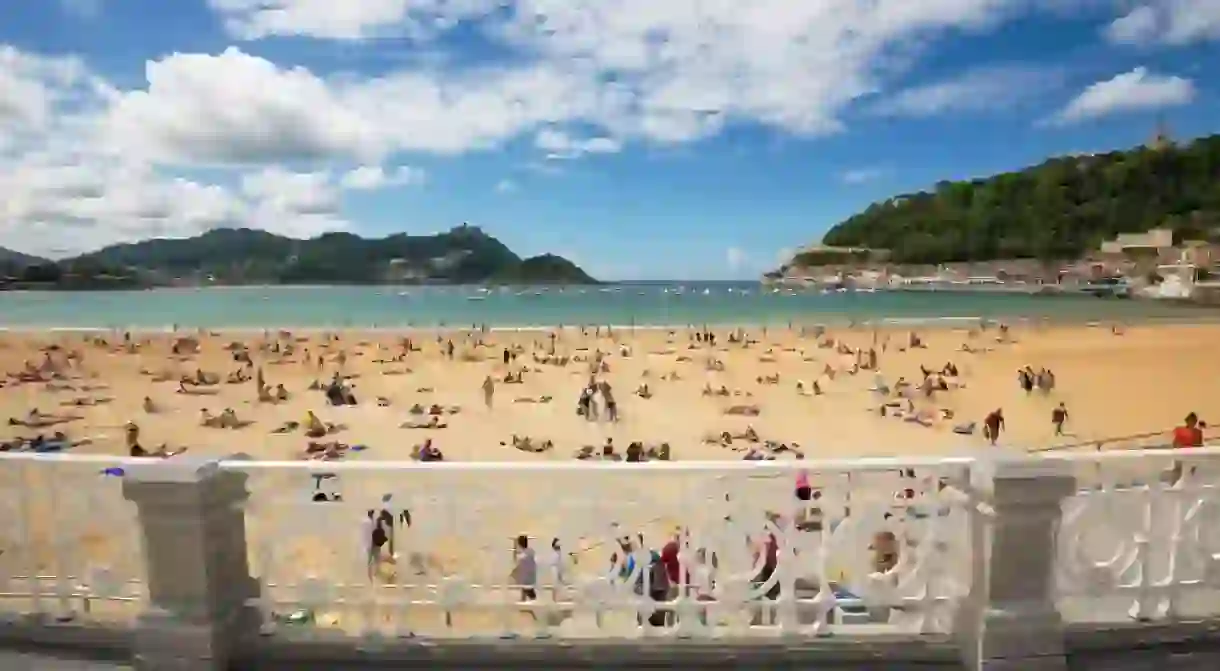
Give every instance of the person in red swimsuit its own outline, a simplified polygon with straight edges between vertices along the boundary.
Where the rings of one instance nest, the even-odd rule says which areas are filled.
[[[1200,421],[1196,413],[1192,412],[1185,417],[1183,425],[1174,429],[1172,448],[1179,449],[1201,447],[1203,443],[1203,428],[1207,425]],[[1170,475],[1171,482],[1176,483],[1183,477],[1183,466],[1181,462],[1174,460]],[[1196,470],[1192,466],[1192,473]]]
[[[1173,436],[1173,448],[1184,448],[1201,447],[1203,444],[1203,434],[1202,427],[1206,425],[1200,422],[1196,413],[1192,412],[1186,416],[1183,425],[1174,429]]]

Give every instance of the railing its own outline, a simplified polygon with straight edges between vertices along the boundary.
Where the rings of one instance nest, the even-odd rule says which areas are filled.
[[[141,544],[142,536],[135,505],[123,498],[120,458],[58,455],[0,454],[0,611],[31,613],[66,621],[81,617],[108,619],[129,619],[144,609],[147,600],[146,575]]]
[[[303,620],[362,633],[440,637],[497,636],[621,637],[671,635],[710,637],[829,633],[842,626],[857,631],[949,632],[955,602],[969,590],[967,522],[969,462],[965,460],[907,461],[878,460],[834,463],[766,462],[635,464],[433,464],[224,462],[222,468],[247,474],[252,493],[248,514],[252,566],[265,588],[261,604],[269,623]],[[395,529],[396,564],[368,566],[367,512],[387,509],[396,516],[409,509],[411,523]],[[537,584],[513,584],[514,537],[525,534],[540,566]],[[653,555],[672,540],[678,553],[677,582],[654,590]],[[794,494],[796,470],[807,469],[818,500],[800,501]],[[315,486],[340,501],[314,502]],[[775,544],[773,566],[763,550],[769,536]],[[879,537],[893,549],[871,548]]]
[[[1220,450],[1211,448],[1186,450],[1158,449],[1138,451],[1117,451],[1064,455],[1076,475],[1079,492],[1065,500],[1058,537],[1057,581],[1061,614],[1070,621],[1108,622],[1137,620],[1173,620],[1220,616]]]
[[[1063,643],[1063,623],[1171,623],[1220,615],[1220,447],[1183,450],[1124,450],[1021,455],[991,449],[976,458],[704,463],[487,463],[289,462],[113,459],[64,455],[0,454],[0,611],[34,613],[64,622],[115,621],[140,613],[140,641],[156,640],[154,622],[185,622],[165,631],[199,631],[199,645],[238,645],[243,622],[272,641],[486,639],[782,641],[884,635],[876,641],[938,636],[959,642],[967,659],[1002,648],[1002,616],[1043,620],[1036,630]],[[384,509],[394,514],[393,553],[371,555],[366,513]],[[522,534],[536,555],[536,577],[516,570],[513,543]],[[678,550],[675,582],[650,569],[654,554]],[[793,491],[803,469],[813,493],[805,501]]]

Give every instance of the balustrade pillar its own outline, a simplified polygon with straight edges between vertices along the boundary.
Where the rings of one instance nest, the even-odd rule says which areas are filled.
[[[258,632],[260,619],[256,608],[249,604],[258,594],[258,583],[252,579],[248,568],[243,504],[248,497],[244,473],[220,470],[217,462],[178,457],[127,466],[124,482],[124,496],[137,505],[148,575],[149,609],[139,617],[135,643],[136,669],[181,669],[185,671],[212,671],[226,668],[233,650]]]
[[[990,510],[975,512],[971,530],[974,563],[973,590],[960,609],[957,632],[968,668],[980,671],[1063,671],[1068,667],[1064,649],[1064,626],[1055,601],[1056,537],[1060,522],[1062,501],[1076,493],[1077,486],[1070,462],[1058,458],[1007,455],[979,463],[975,468],[976,486],[989,492]]]

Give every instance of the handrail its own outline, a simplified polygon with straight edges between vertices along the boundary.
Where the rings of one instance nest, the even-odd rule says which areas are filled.
[[[1162,430],[1082,441],[1078,442],[1031,449],[1030,453],[1041,453],[1062,450],[1069,450],[1092,446],[1098,451],[1102,451],[1105,444],[1121,443],[1148,438],[1171,435],[1173,427]],[[1143,449],[1148,446],[1134,446],[1122,448],[1128,450]],[[1212,436],[1213,440],[1220,439],[1220,430]],[[1170,446],[1171,442],[1167,441],[1155,447]],[[1205,430],[1205,434],[1210,433],[1210,430]]]

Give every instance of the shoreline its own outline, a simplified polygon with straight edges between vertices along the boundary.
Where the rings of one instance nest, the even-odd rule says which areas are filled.
[[[1005,324],[1022,327],[1033,325],[1056,327],[1096,327],[1113,324],[1140,326],[1206,326],[1220,323],[1220,309],[1205,308],[1200,310],[1189,309],[1182,315],[1128,315],[1100,318],[1095,316],[1043,315],[892,317],[857,319],[844,316],[837,319],[791,320],[785,322],[750,322],[728,323],[717,322],[652,324],[563,323],[519,325],[485,325],[488,333],[543,333],[552,331],[577,332],[583,329],[609,328],[616,332],[642,332],[687,331],[706,328],[713,330],[761,329],[788,331],[821,327],[832,329],[868,328],[897,329],[913,327],[937,329],[967,328],[974,326]],[[324,326],[278,325],[257,326],[197,325],[128,326],[106,325],[82,326],[47,325],[0,325],[0,334],[75,333],[123,333],[157,335],[198,333],[260,335],[284,331],[306,335],[334,333],[468,333],[481,330],[483,325],[473,324],[382,325],[349,323]]]

